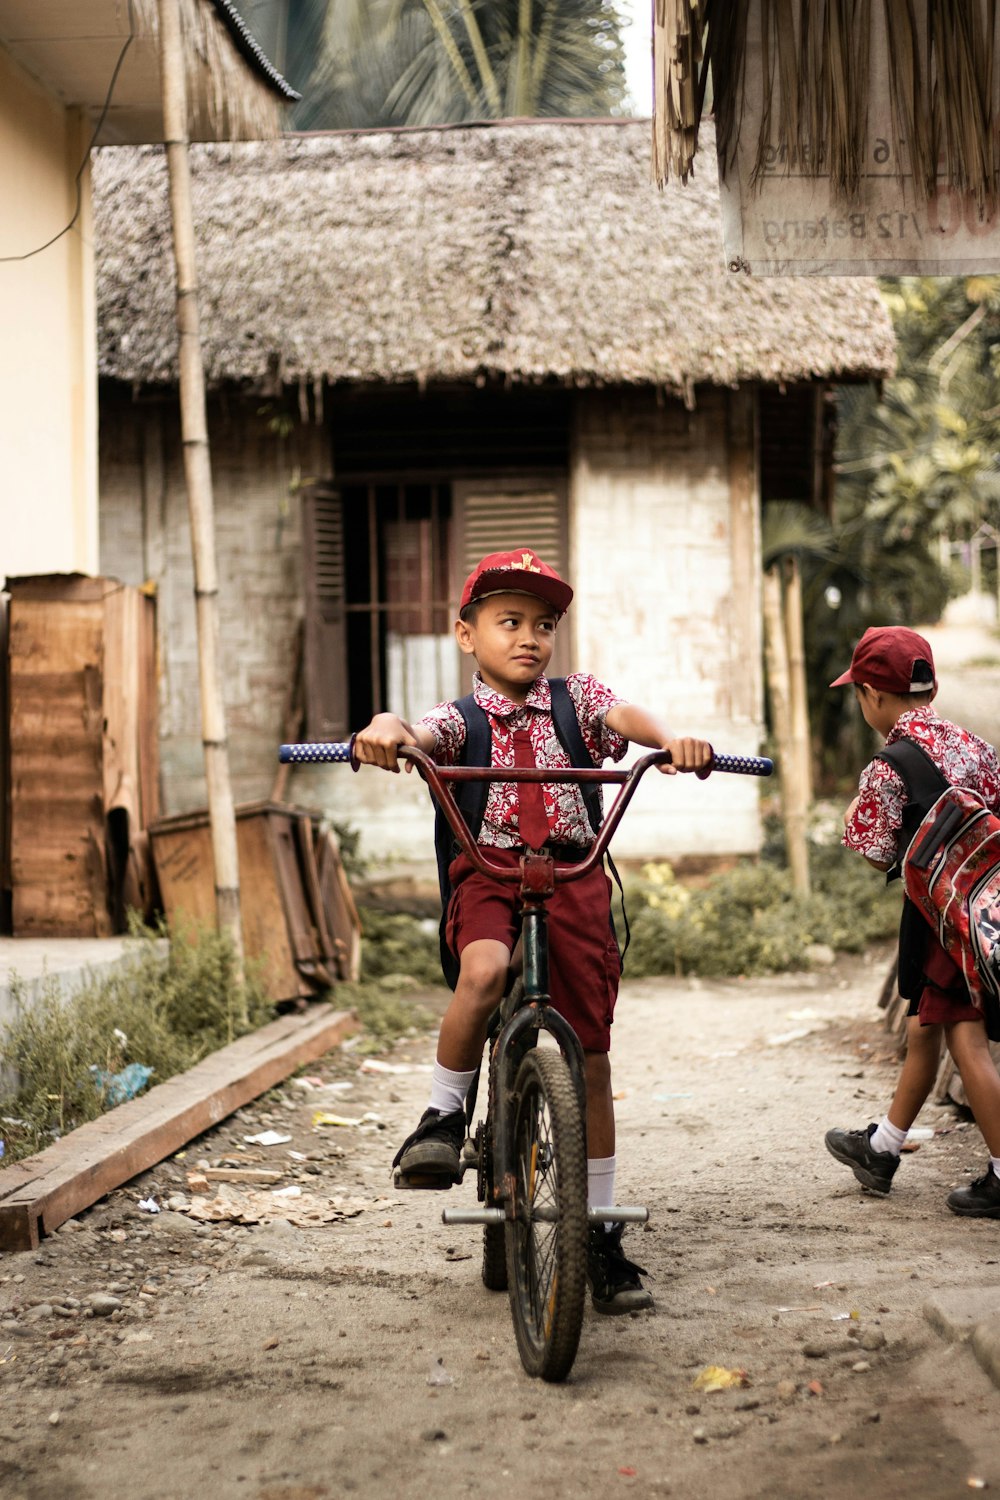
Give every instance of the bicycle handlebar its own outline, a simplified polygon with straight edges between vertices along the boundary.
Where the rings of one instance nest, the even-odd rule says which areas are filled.
[[[554,769],[534,767],[511,768],[455,766],[440,767],[418,747],[399,746],[398,756],[414,764],[443,812],[460,847],[479,871],[508,883],[521,880],[520,869],[496,865],[484,857],[481,846],[474,842],[447,782],[480,781],[617,784],[620,789],[584,859],[578,863],[554,866],[555,877],[563,883],[584,877],[599,863],[643,775],[652,767],[670,763],[669,751],[654,751],[640,758],[628,771],[579,768]],[[281,745],[278,759],[284,763],[344,763],[358,769],[353,736],[346,742],[325,742]],[[762,757],[713,753],[711,770],[768,777],[774,769],[772,760]]]

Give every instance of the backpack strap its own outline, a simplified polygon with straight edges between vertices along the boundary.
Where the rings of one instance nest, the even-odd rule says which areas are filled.
[[[572,767],[583,769],[595,765],[583,738],[576,712],[565,678],[549,679],[553,722],[558,738],[569,756]],[[581,785],[581,790],[592,831],[597,834],[603,821],[603,811],[599,784]],[[605,853],[608,867],[619,891],[625,936],[624,944],[619,945],[619,967],[623,967],[625,953],[630,943],[630,930],[621,878],[610,853]],[[614,920],[611,916],[611,930],[614,935]]]
[[[897,861],[888,873],[888,880],[899,879],[902,858],[924,816],[937,799],[951,784],[927,752],[914,739],[902,738],[881,751],[875,758],[885,761],[902,777],[907,794],[897,845]]]

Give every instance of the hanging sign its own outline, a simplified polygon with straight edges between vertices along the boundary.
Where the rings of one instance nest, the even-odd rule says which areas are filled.
[[[800,129],[798,149],[778,140],[781,114],[780,79],[772,36],[767,68],[763,55],[760,0],[749,0],[744,84],[733,160],[725,171],[720,150],[720,184],[726,259],[731,271],[760,275],[959,275],[1000,271],[1000,220],[974,197],[955,190],[940,164],[937,189],[929,195],[916,191],[906,142],[892,113],[885,8],[871,5],[871,33],[866,82],[852,108],[861,116],[857,186],[848,199],[832,185],[828,163],[814,159]],[[765,73],[772,77],[767,132],[776,139],[761,141]],[[999,57],[993,73],[1000,78]]]

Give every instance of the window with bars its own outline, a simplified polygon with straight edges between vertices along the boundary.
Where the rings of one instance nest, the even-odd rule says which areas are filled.
[[[416,719],[433,704],[468,692],[474,663],[458,651],[452,628],[464,580],[482,555],[523,546],[534,550],[565,576],[567,545],[565,484],[542,481],[370,483],[352,480],[339,486],[315,484],[303,493],[307,731],[312,739],[340,739],[368,722],[374,713],[389,710]],[[568,671],[569,641],[565,631],[558,641],[550,672]]]
[[[448,598],[448,545],[451,505],[450,488],[445,484],[348,484],[339,487],[315,486],[304,496],[307,710],[309,732],[313,738],[337,738],[367,723],[373,714],[389,709],[408,718],[457,693],[458,671]]]

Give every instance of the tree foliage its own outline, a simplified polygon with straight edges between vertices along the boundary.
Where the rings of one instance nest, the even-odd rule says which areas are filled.
[[[624,98],[625,78],[619,19],[612,0],[330,0],[317,61],[293,121],[297,128],[374,128],[382,126],[425,125],[516,117],[591,117],[614,113]]]
[[[814,742],[830,749],[833,763],[847,725],[858,726],[848,695],[829,693],[824,686],[845,667],[855,642],[868,625],[933,623],[940,616],[954,582],[940,543],[967,541],[983,523],[1000,529],[1000,455],[996,452],[1000,409],[1000,277],[906,278],[882,282],[882,292],[893,320],[898,346],[898,373],[881,387],[842,387],[838,392],[837,478],[832,556],[804,556],[806,631],[810,667]]]

